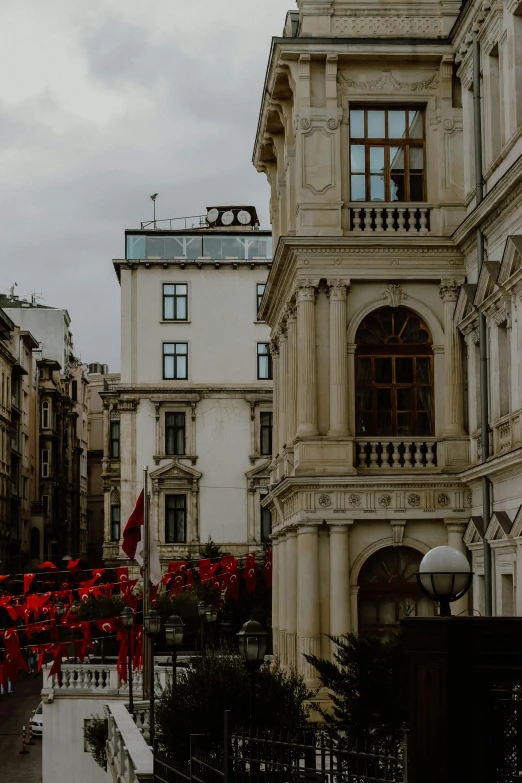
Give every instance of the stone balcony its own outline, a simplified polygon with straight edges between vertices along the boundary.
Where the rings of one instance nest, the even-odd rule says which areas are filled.
[[[431,209],[428,205],[420,204],[369,202],[351,202],[350,207],[350,228],[353,233],[400,235],[428,235],[430,231],[430,223]]]
[[[427,471],[437,468],[437,438],[421,438],[415,440],[395,438],[391,439],[356,438],[354,461],[358,471],[384,471],[390,469],[405,472],[417,469]]]
[[[145,738],[123,703],[112,703],[107,705],[106,712],[108,720],[108,736],[106,749],[107,755],[107,769],[109,778],[116,783],[153,783],[153,753]]]

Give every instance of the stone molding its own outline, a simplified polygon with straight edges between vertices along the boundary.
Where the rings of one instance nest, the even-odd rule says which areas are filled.
[[[328,290],[327,293],[328,296],[335,300],[342,301],[346,301],[347,297],[347,290],[350,285],[350,281],[341,279],[327,279]]]
[[[418,17],[378,15],[369,15],[362,17],[349,16],[341,17],[334,17],[333,22],[333,30],[334,34],[354,36],[363,36],[384,35],[395,36],[436,37],[442,34],[442,21],[440,17]]]
[[[453,280],[442,280],[439,290],[440,295],[443,302],[456,302],[458,298],[460,287],[456,280],[452,279]]]
[[[405,93],[414,92],[421,92],[429,90],[436,90],[439,86],[439,76],[438,72],[434,72],[427,79],[413,82],[400,81],[394,76],[392,71],[384,71],[381,75],[372,80],[358,81],[346,76],[339,72],[337,77],[340,84],[343,88],[348,89],[365,92],[400,92]]]

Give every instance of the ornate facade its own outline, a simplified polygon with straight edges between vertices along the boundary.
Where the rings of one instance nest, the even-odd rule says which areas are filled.
[[[260,313],[270,326],[274,369],[274,434],[270,492],[264,503],[273,514],[274,575],[273,620],[275,647],[284,664],[297,665],[311,685],[315,676],[302,654],[330,655],[329,636],[351,631],[393,631],[402,615],[434,613],[434,607],[420,595],[413,575],[423,554],[436,545],[449,544],[472,556],[476,576],[470,607],[465,597],[454,608],[455,613],[484,610],[483,534],[492,540],[494,613],[522,613],[522,575],[515,579],[520,556],[521,452],[520,278],[522,274],[522,5],[516,3],[427,3],[405,6],[326,0],[298,0],[299,11],[288,13],[283,37],[272,42],[253,163],[269,179],[275,252]],[[485,312],[489,329],[492,457],[481,465],[477,325],[478,312]],[[472,30],[476,30],[482,51],[485,200],[476,202],[471,49]],[[482,514],[480,483],[485,473],[493,484],[491,514]],[[478,274],[476,229],[484,231],[488,258]],[[492,519],[483,531],[478,519]]]

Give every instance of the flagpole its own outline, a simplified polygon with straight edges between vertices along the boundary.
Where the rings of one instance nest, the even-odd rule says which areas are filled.
[[[149,521],[148,486],[148,467],[146,466],[143,471],[144,513],[144,518],[143,533],[144,537],[143,546],[143,625],[145,621],[145,615],[150,609],[150,554]],[[150,697],[149,689],[151,660],[151,640],[145,633],[142,635],[143,653],[143,699],[146,700]]]

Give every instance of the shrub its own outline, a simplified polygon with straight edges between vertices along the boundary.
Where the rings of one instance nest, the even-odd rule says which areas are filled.
[[[106,748],[106,744],[108,737],[108,720],[98,716],[92,716],[89,720],[85,722],[84,732],[84,736],[88,744],[91,754],[96,762],[102,769],[106,770],[107,766]]]

